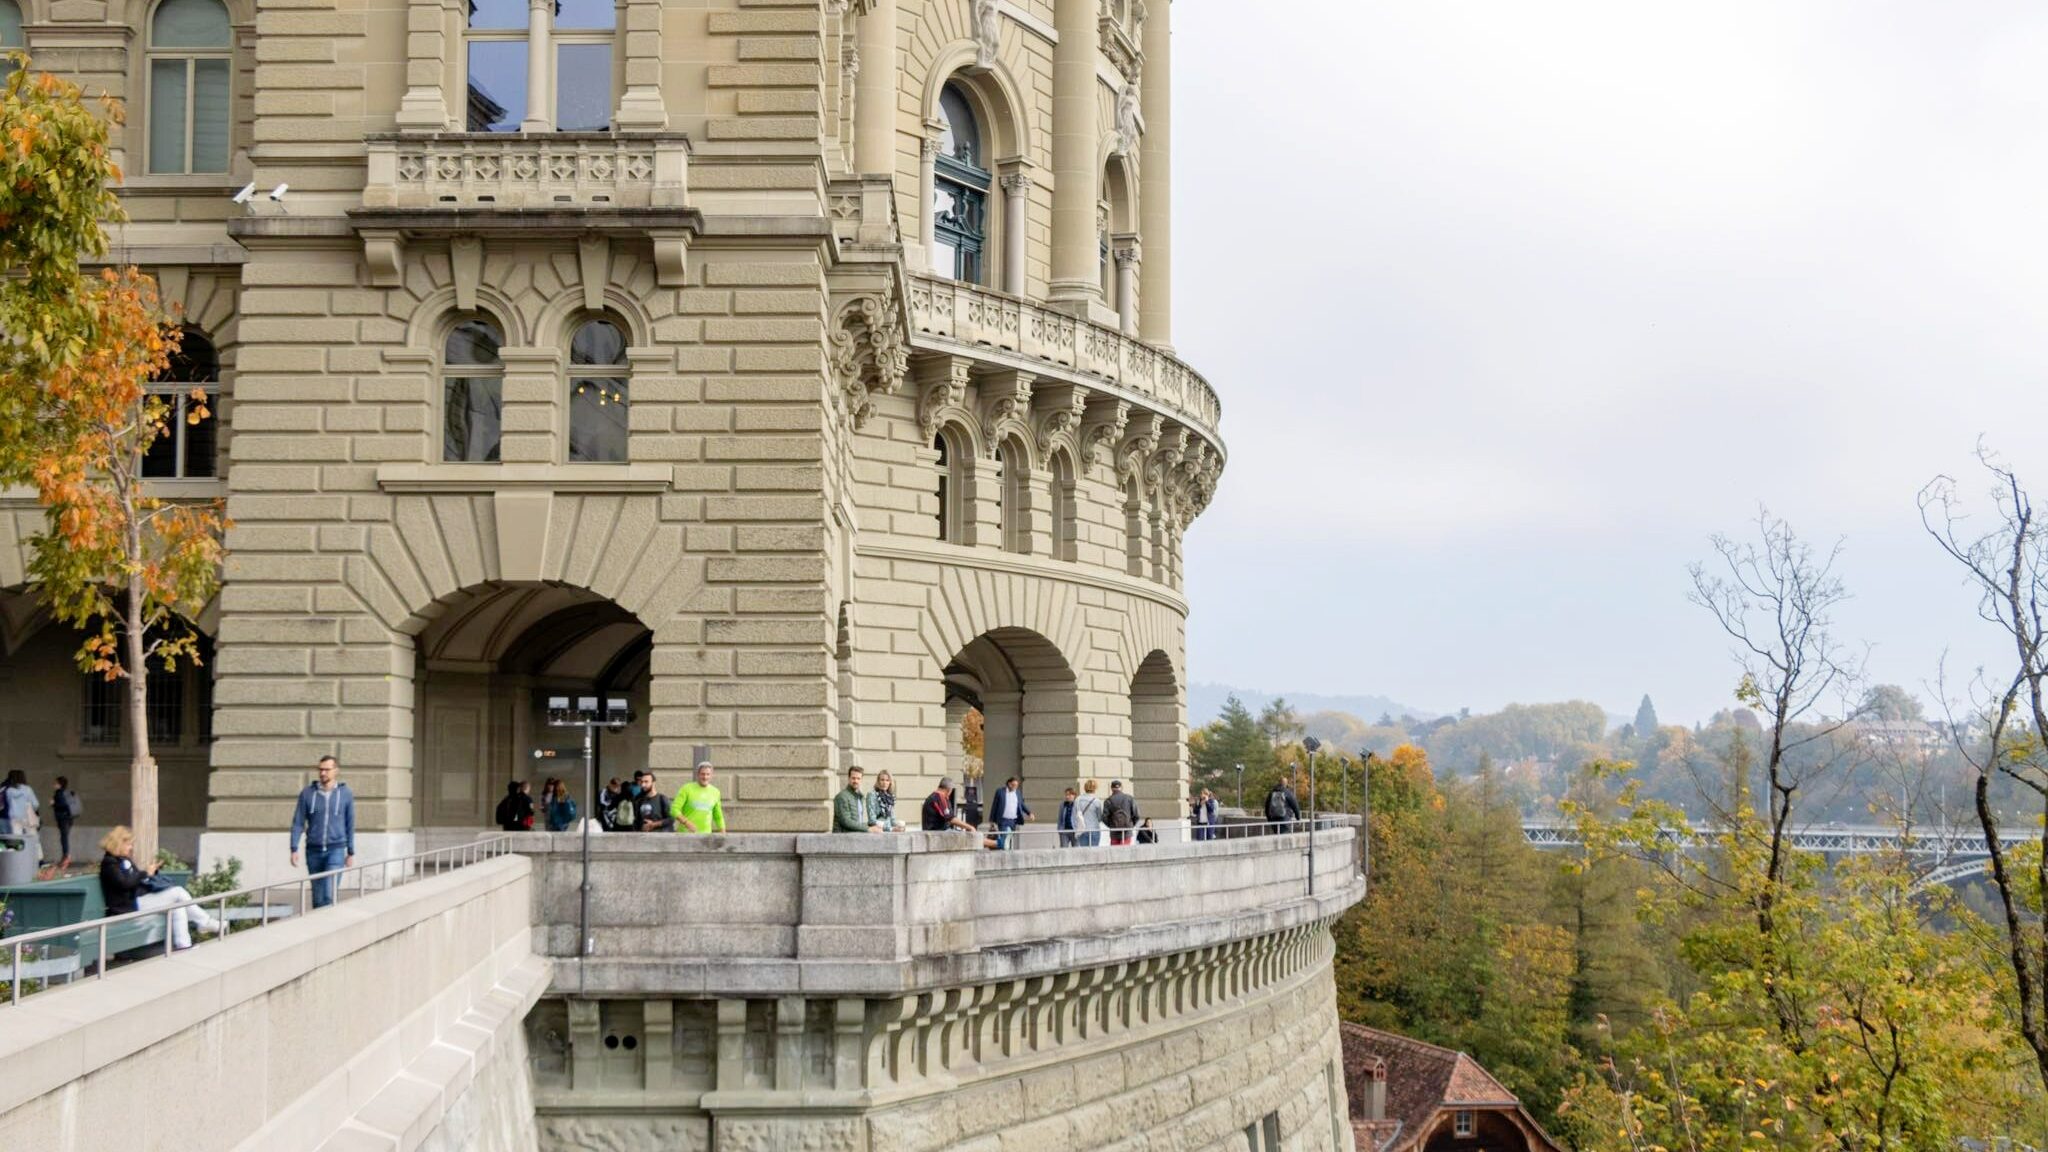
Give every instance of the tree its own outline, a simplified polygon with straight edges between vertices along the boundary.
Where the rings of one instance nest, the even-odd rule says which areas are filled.
[[[86,672],[128,681],[128,723],[131,745],[131,817],[138,856],[154,857],[157,831],[157,783],[147,717],[147,680],[153,668],[174,672],[179,661],[196,661],[198,637],[189,624],[217,589],[224,522],[217,507],[170,503],[151,494],[141,464],[151,443],[166,432],[171,409],[147,387],[165,371],[179,332],[161,306],[153,282],[133,269],[86,275],[79,257],[106,251],[99,220],[119,218],[105,186],[119,177],[106,148],[107,125],[91,115],[78,88],[48,75],[16,70],[0,98],[0,166],[0,251],[7,283],[0,290],[0,330],[18,334],[0,365],[0,427],[11,433],[0,472],[32,481],[45,512],[45,529],[32,538],[29,573],[54,617],[86,632],[77,661]],[[187,410],[194,423],[206,417],[204,391],[195,390]]]
[[[1640,740],[1645,740],[1654,736],[1660,725],[1650,696],[1646,693],[1639,704],[1633,724],[1634,736]]]
[[[1858,718],[1894,722],[1923,720],[1924,713],[1921,703],[1913,695],[1897,685],[1877,684],[1870,687],[1864,694],[1854,713]]]
[[[1190,762],[1199,783],[1216,791],[1219,797],[1235,795],[1236,769],[1241,763],[1254,780],[1266,774],[1272,765],[1272,747],[1259,722],[1234,694],[1226,700],[1220,716],[1201,731],[1199,741],[1190,740]]]
[[[1283,698],[1276,698],[1260,713],[1258,724],[1265,734],[1269,745],[1276,746],[1296,741],[1303,735],[1304,729],[1299,716],[1290,704]]]

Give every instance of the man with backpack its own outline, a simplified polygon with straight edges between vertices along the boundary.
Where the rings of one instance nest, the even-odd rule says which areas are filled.
[[[57,868],[61,870],[69,867],[71,862],[70,836],[73,825],[83,811],[82,803],[75,792],[69,788],[68,777],[57,775],[52,796],[52,806],[59,830],[61,858]]]
[[[667,799],[659,794],[655,774],[642,770],[635,773],[633,784],[629,794],[621,803],[613,819],[620,831],[654,832],[671,830],[674,826]]]
[[[1276,834],[1294,830],[1294,825],[1301,819],[1301,810],[1296,795],[1283,779],[1275,782],[1265,801],[1265,817],[1271,827],[1269,831]]]
[[[1112,846],[1129,846],[1132,842],[1132,831],[1140,825],[1141,817],[1135,799],[1124,791],[1120,780],[1112,780],[1110,784],[1111,794],[1103,806],[1103,824],[1110,829],[1110,842]]]

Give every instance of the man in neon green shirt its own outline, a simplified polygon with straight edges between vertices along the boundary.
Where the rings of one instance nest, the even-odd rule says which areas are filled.
[[[673,802],[670,811],[677,832],[697,834],[726,831],[720,792],[711,783],[714,771],[711,763],[707,761],[697,764],[694,782],[682,786]]]

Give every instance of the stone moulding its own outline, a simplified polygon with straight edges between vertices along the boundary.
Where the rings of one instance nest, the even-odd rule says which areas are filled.
[[[678,207],[686,203],[688,139],[680,134],[559,133],[555,134],[448,133],[444,134],[371,137],[367,141],[367,170],[363,204],[370,208],[472,206],[525,207],[559,206]]]
[[[1219,457],[1224,453],[1218,430],[1222,408],[1214,390],[1194,369],[1158,349],[1108,328],[983,287],[925,275],[909,276],[908,302],[915,346],[934,351],[991,349],[1014,354],[1028,362],[1065,368],[1078,376],[1073,382],[1094,384],[1151,407],[1159,408],[1188,424],[1213,445]]]

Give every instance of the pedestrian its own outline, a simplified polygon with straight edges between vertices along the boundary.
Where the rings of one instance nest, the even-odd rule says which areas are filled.
[[[299,864],[302,835],[305,843],[305,861],[309,874],[315,876],[355,865],[355,806],[350,786],[338,780],[338,760],[332,755],[321,757],[316,768],[316,781],[304,787],[295,806],[290,836],[290,863],[295,867]],[[328,876],[312,881],[312,902],[315,909],[332,904],[335,887],[334,877]]]
[[[52,798],[53,814],[57,822],[60,838],[61,857],[58,867],[61,871],[71,865],[71,850],[70,841],[72,828],[78,817],[83,814],[83,806],[75,791],[71,790],[67,776],[56,776]]]
[[[894,812],[896,800],[892,775],[886,768],[878,773],[870,798],[871,810],[870,815],[886,832],[904,831],[905,825],[896,819]]]
[[[644,769],[635,772],[630,796],[622,807],[624,830],[646,832],[675,830],[676,826],[668,799],[659,793],[657,776],[652,772]]]
[[[674,831],[696,834],[723,833],[726,829],[720,791],[712,783],[715,769],[709,760],[696,764],[694,781],[684,785],[677,795],[670,813]]]
[[[38,864],[43,860],[39,832],[41,823],[39,802],[23,771],[17,769],[9,772],[0,788],[0,834],[14,834],[24,838],[26,850],[33,852]]]
[[[1075,812],[1076,841],[1078,846],[1087,847],[1100,846],[1102,842],[1103,806],[1099,795],[1099,782],[1093,777],[1084,782],[1082,794],[1077,798]]]
[[[834,801],[832,829],[833,833],[872,833],[884,831],[872,816],[869,796],[861,791],[864,770],[858,765],[847,768],[847,786],[837,794]]]
[[[1075,816],[1077,794],[1075,788],[1069,787],[1064,790],[1064,796],[1057,818],[1058,842],[1060,847],[1073,847],[1077,842]]]
[[[612,777],[597,795],[599,828],[606,832],[622,830],[614,820],[613,815],[616,808],[626,796],[626,789],[618,777]]]
[[[100,865],[99,880],[107,915],[112,915],[169,908],[189,902],[192,898],[187,889],[156,879],[161,863],[153,860],[145,870],[132,860],[134,844],[132,831],[126,825],[116,825],[100,840],[104,854]],[[199,905],[193,904],[168,914],[170,941],[174,951],[192,947],[191,932],[217,933],[224,926]]]
[[[1297,797],[1284,778],[1275,781],[1265,800],[1264,813],[1271,833],[1281,833],[1291,831],[1302,816]]]
[[[551,832],[566,832],[576,822],[579,813],[577,804],[569,795],[565,783],[557,778],[551,778],[544,789],[544,802],[542,810],[547,830]]]
[[[508,832],[530,830],[533,826],[535,807],[526,782],[514,780],[508,783],[507,793],[497,805],[495,817],[501,829]]]
[[[1157,834],[1153,827],[1153,822],[1151,818],[1143,818],[1137,834],[1137,842],[1142,845],[1147,844],[1154,844],[1158,843]]]
[[[921,811],[921,829],[926,832],[942,832],[950,830],[974,832],[973,826],[967,823],[955,809],[953,801],[953,783],[949,777],[941,777],[933,792],[923,803]]]
[[[1209,789],[1204,787],[1196,797],[1191,807],[1191,823],[1195,830],[1195,839],[1201,843],[1216,839],[1218,834],[1219,816],[1217,801]]]
[[[1132,842],[1132,830],[1138,827],[1141,818],[1135,799],[1124,791],[1120,780],[1112,780],[1110,784],[1110,795],[1103,805],[1103,823],[1111,830],[1110,837],[1112,846],[1129,846]]]
[[[1019,778],[1011,775],[993,797],[990,807],[990,820],[996,831],[995,842],[999,850],[1012,850],[1017,845],[1017,828],[1033,819],[1033,813],[1022,797]]]

